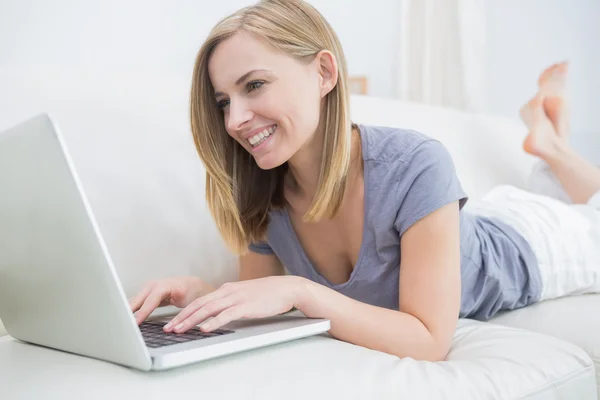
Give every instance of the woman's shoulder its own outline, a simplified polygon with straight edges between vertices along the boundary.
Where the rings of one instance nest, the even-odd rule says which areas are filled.
[[[370,160],[379,162],[390,163],[406,162],[412,157],[417,149],[421,148],[424,143],[432,143],[442,146],[438,141],[416,130],[393,127],[370,125],[363,125],[359,124],[363,146],[363,157],[365,161]]]

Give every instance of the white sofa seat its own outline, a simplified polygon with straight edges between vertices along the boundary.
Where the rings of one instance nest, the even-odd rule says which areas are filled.
[[[516,327],[550,335],[571,342],[586,351],[595,364],[596,378],[599,383],[598,392],[600,398],[600,320],[598,316],[600,312],[600,295],[594,293],[593,295],[575,296],[541,302],[530,307],[501,314],[494,318],[490,322]]]
[[[596,392],[594,366],[585,352],[572,344],[549,336],[503,326],[463,320],[456,331],[448,361],[434,363],[403,359],[339,341],[323,335],[252,351],[160,373],[144,373],[99,361],[24,344],[10,338],[0,338],[0,388],[12,398],[40,398],[50,394],[56,398],[78,398],[85,394],[85,399],[128,398],[163,399],[168,396],[188,398],[196,394],[223,399],[454,399],[468,400],[495,399],[543,400],[548,399],[594,399]],[[68,376],[68,384],[54,385]]]

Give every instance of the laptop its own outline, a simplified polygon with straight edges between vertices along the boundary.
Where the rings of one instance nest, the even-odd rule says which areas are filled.
[[[166,333],[161,329],[168,319],[164,315],[137,325],[113,263],[64,141],[56,125],[47,114],[40,114],[0,134],[0,317],[8,333],[14,338],[25,342],[102,360],[145,371],[162,370],[323,333],[330,329],[330,320],[312,319],[302,315],[284,314],[269,318],[236,320],[211,333],[204,333],[195,328],[185,334]]]

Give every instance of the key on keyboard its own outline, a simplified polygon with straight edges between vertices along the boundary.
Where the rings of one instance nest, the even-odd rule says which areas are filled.
[[[147,347],[155,348],[178,344],[228,334],[233,333],[234,331],[222,329],[218,329],[211,332],[203,332],[197,328],[193,328],[182,334],[172,333],[167,333],[163,331],[163,326],[167,324],[162,322],[144,321],[139,327]]]

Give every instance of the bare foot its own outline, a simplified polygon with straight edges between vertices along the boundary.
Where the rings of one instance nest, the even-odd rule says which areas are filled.
[[[569,103],[566,82],[568,70],[568,62],[563,62],[552,65],[545,70],[540,76],[538,82],[539,88],[539,92],[544,98],[544,110],[555,127],[558,136],[567,141],[570,133],[569,118]]]
[[[529,134],[525,139],[523,145],[523,149],[528,153],[539,157],[545,159],[554,155],[558,149],[567,145],[564,139],[559,137],[552,122],[546,114],[544,107],[544,98],[539,94],[527,103],[521,110],[521,116],[526,123],[530,130]]]

